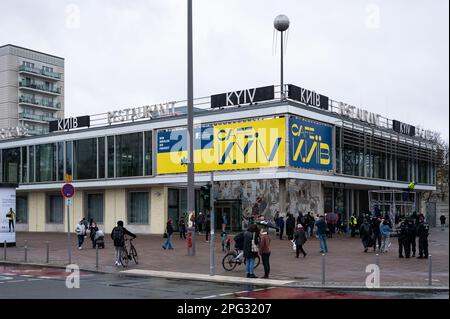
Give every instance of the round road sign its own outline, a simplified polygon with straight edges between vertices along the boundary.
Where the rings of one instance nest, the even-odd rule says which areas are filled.
[[[62,187],[61,191],[64,197],[69,198],[70,198],[74,195],[75,191],[75,189],[73,185],[71,184],[66,184]]]

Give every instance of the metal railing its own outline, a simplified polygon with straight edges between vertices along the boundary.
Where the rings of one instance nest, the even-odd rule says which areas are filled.
[[[22,88],[27,88],[41,91],[54,94],[61,94],[61,88],[59,87],[46,87],[45,85],[32,83],[27,83],[23,81],[22,81],[20,82],[19,83],[19,87]]]
[[[46,77],[55,78],[53,79],[60,80],[61,78],[61,73],[53,72],[42,69],[35,68],[23,65],[19,67],[19,72],[25,72],[32,73],[38,75],[42,75]]]

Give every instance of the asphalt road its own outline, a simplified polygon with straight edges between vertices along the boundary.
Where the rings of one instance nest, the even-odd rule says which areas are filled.
[[[225,284],[185,280],[127,277],[116,274],[104,274],[85,272],[80,273],[79,288],[66,288],[67,273],[62,269],[15,266],[0,266],[0,300],[9,298],[20,299],[24,298],[29,299],[377,299],[382,298],[415,299],[419,298],[448,299],[449,293],[420,293],[360,291],[335,291],[319,289],[285,288],[277,288],[273,287],[263,288],[250,285]]]

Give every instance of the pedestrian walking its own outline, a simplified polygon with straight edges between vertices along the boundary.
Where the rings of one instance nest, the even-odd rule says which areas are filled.
[[[204,220],[204,214],[201,212],[200,211],[197,219],[198,233],[201,234],[203,230]]]
[[[96,243],[95,239],[96,233],[99,229],[96,223],[96,222],[91,219],[91,220],[89,228],[90,234],[89,234],[92,244],[93,248],[95,249],[96,247]]]
[[[83,244],[86,233],[86,229],[83,220],[79,220],[81,221],[76,225],[75,230],[77,236],[78,242],[78,249],[81,250],[82,248],[82,244]]]
[[[409,248],[408,239],[407,226],[406,221],[402,220],[399,220],[399,233],[398,238],[399,254],[399,258],[405,258],[403,257],[409,258],[410,256],[410,252]],[[405,255],[404,257],[403,255],[403,250]]]
[[[309,234],[312,238],[314,229],[315,224],[315,220],[313,216],[312,217],[311,212],[308,212],[307,214],[308,224],[308,228],[307,233],[309,230]]]
[[[278,211],[275,211],[274,217],[273,219],[276,226],[277,226],[276,231],[276,236],[279,236],[279,229],[278,225],[279,213]]]
[[[85,217],[83,217],[82,220],[82,222],[85,228],[85,233],[84,235],[86,239],[87,237],[87,231],[89,228],[89,223]]]
[[[285,223],[284,218],[282,214],[281,213],[278,219],[278,223],[277,226],[279,229],[279,236],[280,240],[283,240],[283,236]]]
[[[326,224],[324,215],[319,216],[319,220],[315,222],[315,226],[317,227],[317,235],[319,239],[320,243],[320,253],[328,253],[328,250],[326,240],[326,232],[327,226]]]
[[[123,221],[119,220],[116,227],[115,226],[111,232],[111,238],[113,241],[114,246],[115,250],[115,265],[117,266],[121,266],[120,257],[121,251],[122,249],[125,245],[125,235],[132,236],[130,237],[136,238],[137,236],[125,228],[124,225]]]
[[[407,221],[407,230],[408,242],[407,242],[409,246],[408,251],[411,251],[412,253],[412,257],[415,257],[416,253],[416,246],[417,228],[415,222],[415,220],[411,218],[410,217]]]
[[[440,217],[441,227],[442,232],[445,228],[446,217],[443,213]]]
[[[360,227],[360,237],[362,241],[364,248],[364,252],[367,252],[371,244],[372,234],[372,228],[367,219],[366,219]]]
[[[259,247],[263,265],[264,269],[264,274],[263,278],[269,278],[270,270],[270,255],[271,253],[270,248],[270,244],[271,240],[268,234],[268,228],[264,226],[260,233],[260,242]]]
[[[296,246],[296,258],[299,258],[299,252],[301,252],[302,253],[304,258],[306,257],[307,253],[304,251],[303,246],[306,242],[307,240],[306,233],[302,224],[298,224],[297,227],[297,229],[294,235],[294,242]]]
[[[223,212],[222,219],[222,232],[226,232],[226,228],[228,224],[228,219],[226,214],[224,213]]]
[[[388,252],[388,250],[391,244],[390,241],[390,235],[392,231],[392,229],[390,225],[389,224],[388,220],[384,219],[381,223],[379,229],[380,227],[381,240],[381,244],[380,251],[383,253]]]
[[[295,229],[295,219],[291,213],[289,213],[287,214],[286,225],[286,235],[288,236],[288,240],[292,240]]]
[[[208,212],[207,214],[204,221],[204,227],[206,235],[205,236],[206,242],[209,242],[209,238],[211,227],[210,223],[211,223],[210,215]]]
[[[259,240],[258,228],[256,224],[251,224],[245,232],[244,235],[244,244],[243,246],[245,262],[246,274],[247,278],[258,278],[254,273],[255,252],[257,254],[259,249],[258,248],[258,238]]]
[[[179,233],[180,239],[186,239],[186,227],[185,220],[182,216],[182,218],[180,218],[179,223]]]
[[[424,258],[427,259],[429,254],[428,253],[428,243],[429,227],[428,223],[425,222],[424,218],[420,218],[419,223],[418,230],[417,228],[417,233],[419,240],[419,256],[416,258],[420,259]]]
[[[166,224],[166,231],[164,237],[165,237],[165,241],[162,247],[165,251],[167,249],[172,250],[173,248],[172,241],[171,243],[173,231],[172,218],[169,218]]]
[[[380,252],[381,250],[381,243],[382,239],[380,227],[381,225],[381,218],[379,217],[375,217],[373,218],[372,219],[372,225],[371,225],[373,233],[373,251],[376,251],[377,246]]]

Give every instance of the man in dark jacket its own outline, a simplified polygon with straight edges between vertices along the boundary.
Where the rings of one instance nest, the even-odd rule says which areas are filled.
[[[247,231],[245,231],[244,236],[244,242],[243,247],[245,262],[246,274],[247,278],[257,278],[254,273],[255,253],[258,253],[258,248],[257,248],[259,236],[257,224],[253,224],[248,227]],[[252,248],[256,245],[256,249]]]
[[[299,252],[302,252],[304,258],[308,254],[304,251],[303,246],[307,240],[305,231],[302,225],[303,224],[298,224],[297,227],[297,229],[294,235],[294,239],[296,247],[296,258],[300,257],[299,256]]]
[[[381,221],[380,217],[374,217],[372,220],[373,241],[373,251],[376,251],[377,244],[378,244],[378,248],[380,252],[381,250],[381,234],[380,227]]]
[[[416,251],[416,242],[417,232],[417,228],[415,224],[415,220],[413,219],[408,219],[407,225],[408,243],[409,246],[408,251],[411,251],[412,253],[412,257],[415,257]]]
[[[360,235],[364,248],[364,252],[367,252],[370,242],[372,234],[372,228],[367,219],[363,222],[363,223],[360,228]]]
[[[115,265],[117,266],[121,266],[120,254],[121,254],[122,249],[125,245],[125,235],[132,236],[130,237],[136,238],[137,236],[129,231],[124,227],[124,222],[120,220],[117,222],[117,226],[112,229],[111,234],[111,238],[113,241],[115,249]]]
[[[326,240],[326,232],[327,226],[326,224],[324,215],[321,215],[319,219],[315,224],[317,227],[317,234],[319,238],[320,244],[320,253],[328,253],[327,245]]]
[[[277,220],[277,225],[279,229],[279,236],[280,240],[283,240],[283,235],[285,223],[284,218],[282,214],[280,214]]]
[[[446,217],[443,213],[440,217],[441,226],[441,230],[444,230],[445,228]]]
[[[399,230],[398,240],[399,250],[399,258],[404,258],[403,254],[403,250],[404,251],[406,259],[410,257],[410,251],[409,249],[410,247],[408,243],[408,238],[407,225],[406,221],[402,220],[404,221],[400,221]]]
[[[295,219],[292,214],[289,213],[286,221],[286,233],[288,237],[288,240],[292,240],[293,239],[293,235],[295,228]]]
[[[424,220],[422,217],[419,222],[419,225],[417,230],[417,234],[419,238],[419,259],[425,258],[426,260],[428,257],[428,244],[429,226]]]

